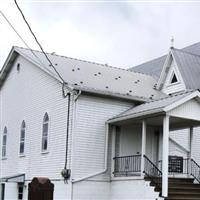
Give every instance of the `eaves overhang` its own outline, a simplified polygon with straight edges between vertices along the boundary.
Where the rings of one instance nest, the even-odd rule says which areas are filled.
[[[148,102],[132,108],[108,120],[107,123],[114,123],[122,121],[130,120],[131,119],[135,120],[136,119],[143,119],[151,117],[157,115],[155,116],[162,115],[169,115],[170,111],[174,109],[191,100],[192,99],[196,99],[200,104],[200,92],[198,91],[192,91],[190,92],[186,92],[180,95],[170,97],[169,95],[168,99],[169,101],[165,102],[165,99],[161,99],[156,101]],[[173,98],[177,98],[175,101],[170,99]],[[160,101],[159,104],[156,102]]]

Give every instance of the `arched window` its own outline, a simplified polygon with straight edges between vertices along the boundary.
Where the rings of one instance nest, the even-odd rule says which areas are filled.
[[[6,157],[6,152],[7,138],[7,127],[4,127],[3,135],[2,148],[2,157]]]
[[[23,120],[21,125],[20,136],[20,147],[19,152],[20,154],[24,154],[25,148],[25,137],[26,125],[24,120]]]
[[[48,146],[48,136],[49,122],[49,117],[47,113],[45,113],[43,120],[42,136],[42,151],[46,151]]]

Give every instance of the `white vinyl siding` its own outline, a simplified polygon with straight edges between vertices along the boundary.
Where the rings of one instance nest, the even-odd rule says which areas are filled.
[[[60,173],[64,166],[65,160],[67,116],[67,110],[68,100],[62,96],[62,85],[58,81],[51,77],[36,66],[35,66],[21,56],[19,56],[13,65],[13,67],[8,76],[5,83],[1,89],[0,96],[1,94],[1,124],[5,124],[8,129],[7,140],[6,159],[1,161],[1,176],[10,176],[22,173],[26,173],[26,179],[30,179],[35,176],[39,176],[57,179],[62,179]],[[50,118],[50,127],[48,137],[48,154],[41,154],[41,151],[43,116],[47,112]],[[24,118],[26,123],[26,130],[24,151],[26,155],[25,157],[19,155],[20,130],[20,126]],[[20,63],[20,72],[17,71],[17,63]],[[1,126],[1,135],[2,137],[4,127]],[[68,157],[68,161],[70,161],[70,154]],[[71,119],[70,121],[70,127],[71,125]]]
[[[105,122],[117,114],[124,111],[133,106],[133,103],[124,102],[119,100],[112,99],[100,97],[81,95],[78,100],[77,103],[76,121],[74,133],[74,145],[73,150],[74,154],[73,159],[73,179],[80,178],[89,174],[102,170],[104,167],[105,145]],[[111,149],[111,144],[109,139],[109,147]],[[109,159],[109,164],[110,166],[111,157],[109,154],[110,161]],[[108,150],[110,153],[110,149]]]

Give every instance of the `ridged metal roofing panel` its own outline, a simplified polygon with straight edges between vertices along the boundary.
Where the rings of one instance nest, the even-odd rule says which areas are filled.
[[[199,80],[200,74],[200,56],[189,53],[187,53],[181,50],[176,49],[172,49],[173,54],[178,65],[179,70],[182,76],[187,89],[196,89],[200,88],[200,78]]]
[[[132,115],[136,114],[141,113],[141,114],[151,110],[154,111],[159,110],[163,110],[166,106],[170,105],[175,102],[191,94],[194,91],[186,91],[188,92],[179,93],[163,98],[157,100],[153,100],[149,102],[144,103],[138,106],[131,108],[124,112],[118,115],[111,119],[114,119]]]
[[[164,56],[151,60],[148,62],[146,62],[137,66],[133,67],[129,69],[131,71],[138,72],[150,75],[156,79],[158,81],[159,78],[165,61],[167,57],[167,55],[164,55]],[[191,53],[193,54],[200,55],[200,42],[186,47],[182,49],[185,52]],[[192,87],[195,89],[196,89],[196,87]]]
[[[81,60],[57,55],[53,54],[48,54],[49,58],[65,81],[75,86],[82,88],[89,88],[97,91],[108,92],[112,93],[125,95],[130,96],[135,96],[145,98],[158,98],[165,95],[153,88],[156,84],[156,80],[150,76],[139,73],[132,72],[127,70],[110,66]],[[16,51],[41,65],[38,61],[38,59],[34,56],[30,50],[22,48],[16,47],[15,48]],[[54,71],[47,61],[43,54],[38,51],[33,51],[36,55],[43,64],[42,68],[43,67],[51,71],[55,75],[56,75]]]

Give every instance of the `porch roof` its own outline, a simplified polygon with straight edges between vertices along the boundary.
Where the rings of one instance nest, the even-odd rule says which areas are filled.
[[[25,174],[16,174],[16,175],[4,177],[0,178],[0,182],[9,182],[24,183],[25,181]]]
[[[168,97],[163,98],[156,100],[154,100],[147,102],[135,107],[133,107],[112,118],[108,120],[108,123],[112,123],[126,120],[130,119],[148,117],[146,116],[161,114],[165,114],[188,101],[195,98],[196,99],[200,102],[200,92],[198,91],[191,90],[189,91],[183,92],[168,96]]]

